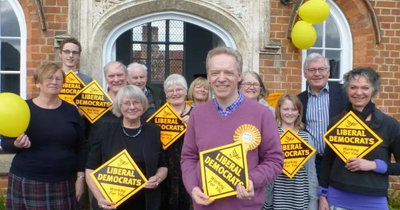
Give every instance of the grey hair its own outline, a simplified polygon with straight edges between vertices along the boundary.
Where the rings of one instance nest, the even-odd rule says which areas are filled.
[[[183,87],[186,91],[188,90],[188,86],[186,80],[182,75],[176,74],[170,74],[172,75],[168,76],[164,82],[164,92],[166,93],[168,88],[172,85],[175,84]]]
[[[242,69],[243,65],[242,55],[236,50],[229,47],[216,47],[208,52],[206,59],[206,68],[208,73],[209,67],[209,60],[213,57],[220,54],[226,54],[235,57],[236,61],[236,69],[240,72],[238,73],[242,73]]]
[[[306,71],[308,68],[308,64],[311,62],[315,62],[320,59],[322,58],[324,59],[326,68],[330,69],[330,67],[329,60],[322,55],[318,53],[312,53],[308,55],[305,61],[303,66],[303,70]]]
[[[106,78],[107,69],[112,65],[116,64],[119,66],[117,67],[122,66],[126,75],[127,76],[128,76],[128,72],[126,66],[122,63],[118,61],[112,61],[108,63],[104,66],[104,75]]]
[[[254,71],[244,71],[242,75],[242,79],[240,83],[239,82],[240,86],[243,82],[246,75],[248,74],[252,75],[256,78],[260,85],[260,94],[258,98],[259,101],[262,98],[268,97],[269,95],[269,91],[267,87],[264,84],[259,74]]]
[[[112,108],[112,113],[118,117],[122,116],[121,108],[122,104],[122,98],[125,96],[131,99],[132,98],[137,98],[141,103],[143,107],[143,114],[149,107],[147,98],[142,90],[138,87],[134,85],[126,85],[119,90],[114,101],[114,104]]]
[[[381,83],[381,79],[379,74],[373,69],[369,67],[360,67],[352,70],[346,73],[343,77],[344,83],[342,87],[345,92],[348,93],[348,89],[351,81],[357,77],[358,77],[362,76],[366,78],[368,82],[370,82],[373,88],[372,98],[373,97],[379,92],[379,91]]]
[[[147,69],[148,70],[146,66],[142,64],[135,62],[133,63],[132,63],[129,65],[128,65],[127,69],[130,76],[131,76],[132,72],[131,74],[133,68],[138,67],[140,67],[144,69],[146,75],[146,77],[148,73]]]

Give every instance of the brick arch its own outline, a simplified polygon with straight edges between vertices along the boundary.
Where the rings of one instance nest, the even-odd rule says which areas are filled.
[[[353,67],[362,66],[371,66],[376,67],[371,57],[376,47],[375,38],[379,34],[375,34],[374,31],[375,30],[372,18],[374,15],[370,13],[367,6],[364,2],[356,1],[336,1],[336,3],[342,11],[348,21],[351,31],[353,39]]]

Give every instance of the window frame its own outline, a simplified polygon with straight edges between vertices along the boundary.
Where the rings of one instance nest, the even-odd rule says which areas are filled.
[[[342,83],[343,75],[352,69],[353,63],[353,41],[350,27],[346,18],[344,14],[338,6],[338,5],[331,0],[326,0],[330,8],[330,15],[337,27],[339,33],[342,52],[341,55],[341,66],[339,76],[341,77],[338,79],[329,79],[329,81],[337,82]],[[306,80],[304,76],[304,70],[303,68],[305,60],[307,57],[307,50],[302,50],[302,67],[301,65],[302,73],[301,71],[302,79],[302,87],[301,91],[306,90]],[[323,43],[325,43],[325,35],[324,33],[323,38]],[[329,49],[324,47],[321,49]],[[324,28],[325,30],[326,25],[325,23]]]
[[[26,76],[27,76],[26,69],[26,59],[27,31],[26,27],[25,16],[21,6],[18,1],[19,0],[6,0],[11,6],[18,20],[20,31],[20,36],[19,38],[15,37],[8,37],[4,36],[4,37],[0,35],[0,41],[4,39],[13,40],[20,40],[20,67],[19,71],[0,71],[0,75],[15,74],[19,74],[20,76],[20,91],[19,95],[24,99],[26,99],[26,85],[27,81]]]

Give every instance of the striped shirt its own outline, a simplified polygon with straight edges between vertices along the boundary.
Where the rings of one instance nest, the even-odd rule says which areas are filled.
[[[308,101],[306,113],[306,129],[311,136],[311,140],[313,141],[318,154],[323,155],[325,146],[325,143],[323,139],[323,136],[327,130],[327,127],[329,123],[329,87],[327,83],[326,86],[320,91],[319,95],[313,94],[308,86]]]
[[[310,201],[309,192],[309,182],[307,172],[305,166],[303,165],[293,178],[289,178],[285,173],[280,174],[274,182],[273,187],[273,193],[272,204],[265,202],[262,210],[307,210]],[[308,142],[308,136],[307,132],[300,130],[298,133],[299,136]],[[278,128],[281,135],[284,131],[280,128]]]
[[[235,111],[242,103],[244,99],[244,95],[239,91],[238,92],[239,96],[237,100],[227,107],[225,111],[220,107],[215,97],[213,100],[214,104],[220,114],[224,117],[228,116],[229,115]]]

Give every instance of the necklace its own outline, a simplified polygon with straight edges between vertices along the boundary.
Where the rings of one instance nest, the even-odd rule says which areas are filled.
[[[183,117],[186,107],[186,103],[184,101],[184,107],[182,111],[180,116]]]
[[[123,132],[127,137],[134,138],[138,136],[141,132],[142,128],[142,126],[141,124],[137,133],[133,135],[129,135],[125,130],[123,126],[122,127]]]

